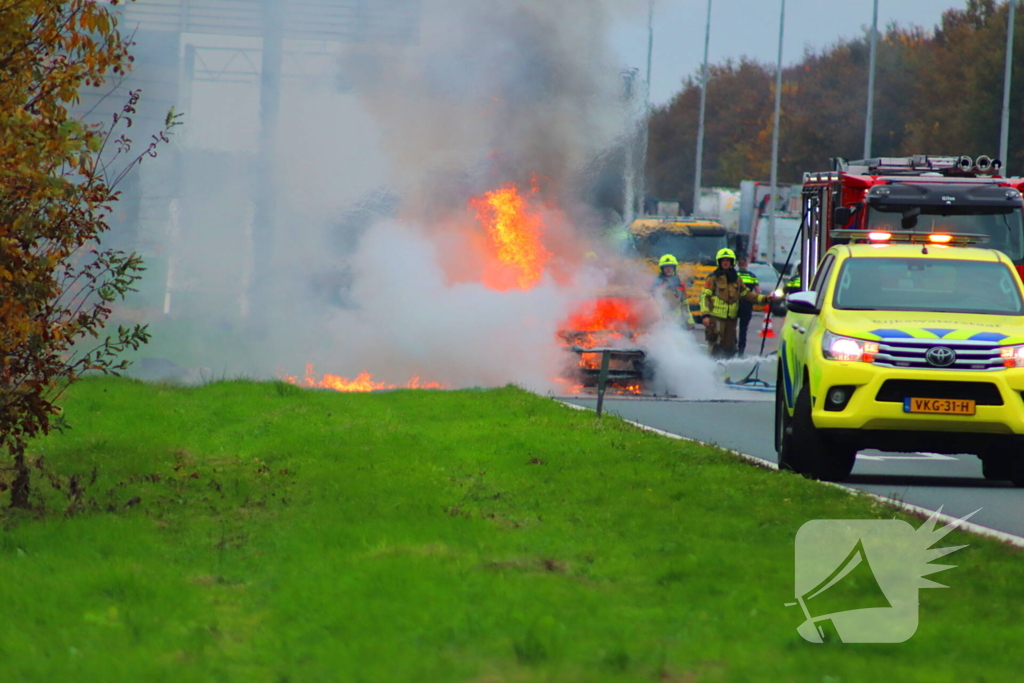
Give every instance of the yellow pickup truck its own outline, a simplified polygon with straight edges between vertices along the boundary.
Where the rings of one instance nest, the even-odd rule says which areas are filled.
[[[827,251],[808,290],[790,296],[779,352],[776,398],[775,441],[780,467],[815,478],[840,481],[850,475],[858,450],[873,448],[890,451],[977,454],[985,477],[1024,486],[1024,290],[1011,261],[998,250],[956,245],[951,235],[929,234],[898,236],[875,232],[863,235],[865,242],[834,246]]]

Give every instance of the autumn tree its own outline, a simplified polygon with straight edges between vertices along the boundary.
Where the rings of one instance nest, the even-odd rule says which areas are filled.
[[[148,340],[145,327],[119,328],[116,335],[100,336],[113,304],[131,290],[143,267],[138,256],[101,248],[100,243],[120,179],[167,138],[164,128],[141,154],[131,152],[131,141],[125,136],[139,93],[133,93],[111,125],[87,125],[70,113],[82,89],[100,87],[108,79],[123,75],[130,64],[130,41],[121,36],[110,6],[90,0],[0,0],[0,360],[0,448],[13,459],[13,477],[0,480],[11,492],[12,507],[30,506],[30,470],[24,454],[27,440],[52,429],[61,410],[55,403],[62,389],[88,371],[114,373],[126,366],[117,355]],[[169,112],[168,128],[177,122]]]
[[[709,67],[705,141],[702,180],[703,186],[734,185],[744,178],[756,177],[761,168],[768,169],[765,153],[770,151],[773,86],[769,68],[745,58],[737,63],[730,62]],[[652,194],[662,198],[680,198],[686,206],[691,206],[694,175],[693,163],[697,137],[700,91],[699,80],[690,78],[684,82],[683,89],[668,105],[655,109],[651,117],[648,163],[648,172]]]
[[[901,156],[913,154],[991,156],[998,155],[1008,2],[993,0],[962,0],[961,7],[946,10],[940,23],[930,31],[919,27],[887,26],[877,43],[872,156]],[[807,51],[799,62],[784,68],[780,132],[779,181],[798,183],[805,171],[828,170],[831,157],[860,158],[863,152],[869,60],[868,35],[840,41],[819,51]],[[734,186],[742,179],[764,180],[769,176],[774,96],[774,66],[743,60],[709,68],[702,185]],[[686,207],[692,203],[693,169],[700,96],[698,79],[690,78],[670,103],[654,110],[650,123],[648,185],[658,197],[681,199]],[[1017,12],[1010,121],[1024,121],[1024,12]],[[1012,126],[1006,168],[1015,174],[1024,170],[1024,136]]]

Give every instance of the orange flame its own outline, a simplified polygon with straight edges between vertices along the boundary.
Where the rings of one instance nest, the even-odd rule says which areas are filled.
[[[485,227],[496,252],[496,256],[502,267],[498,270],[485,273],[484,283],[492,289],[505,290],[517,287],[524,290],[532,288],[541,280],[545,265],[553,256],[543,245],[541,238],[544,226],[542,217],[532,209],[513,183],[496,190],[486,192],[483,197],[470,199],[469,205],[476,210],[477,219]],[[537,191],[535,187],[531,195]]]
[[[625,297],[600,297],[583,303],[562,324],[559,336],[565,344],[589,348],[597,346],[615,345],[617,340],[625,340],[634,341],[651,322],[657,319],[657,312],[649,300]],[[592,367],[581,360],[580,367]]]
[[[561,386],[568,393],[578,393],[582,392],[585,386],[571,379],[564,377],[552,377],[548,379],[553,383]]]
[[[588,388],[570,379],[564,378],[554,377],[549,380],[555,384],[560,385],[560,389],[567,395],[578,395],[583,394],[588,391]],[[615,383],[609,383],[606,389],[606,394],[621,395],[643,395],[642,386],[638,383],[622,385]],[[589,392],[597,392],[597,387],[589,387]]]
[[[609,331],[616,330],[629,331],[641,329],[649,323],[656,313],[648,309],[651,305],[643,300],[620,297],[605,297],[586,302],[562,324],[562,329],[577,331]]]
[[[313,364],[307,364],[305,370],[305,377],[301,380],[294,376],[283,376],[281,380],[300,386],[330,389],[341,392],[365,392],[403,388],[410,389],[445,389],[449,387],[436,382],[422,383],[419,377],[414,377],[405,384],[398,385],[375,381],[370,373],[362,372],[353,379],[325,373],[321,379],[316,378]]]

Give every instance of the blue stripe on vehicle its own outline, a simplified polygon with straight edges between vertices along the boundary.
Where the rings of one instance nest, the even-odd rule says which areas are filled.
[[[969,340],[983,341],[998,342],[1007,338],[1007,335],[991,332],[981,332],[971,336]]]
[[[912,334],[901,330],[893,329],[880,329],[871,331],[871,333],[881,338],[903,338],[907,339],[914,338]]]
[[[926,328],[921,328],[926,331],[936,335],[938,337],[943,337],[957,330],[952,329]]]
[[[784,390],[787,407],[792,407],[792,384],[787,361],[786,344],[783,340],[779,350],[779,355],[782,364],[783,376]]]

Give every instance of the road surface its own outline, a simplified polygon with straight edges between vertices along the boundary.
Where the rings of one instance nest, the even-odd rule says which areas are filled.
[[[972,455],[901,454],[866,451],[859,454],[852,474],[845,485],[932,510],[942,507],[943,513],[959,517],[981,508],[970,521],[988,528],[1024,537],[1024,488],[1016,488],[1007,482],[990,482],[982,477],[980,460]],[[713,444],[771,462],[777,462],[773,439],[774,394],[733,390],[737,397],[714,401],[630,398],[606,396],[605,412],[677,435]],[[569,397],[566,402],[592,409],[597,405],[595,398]]]

